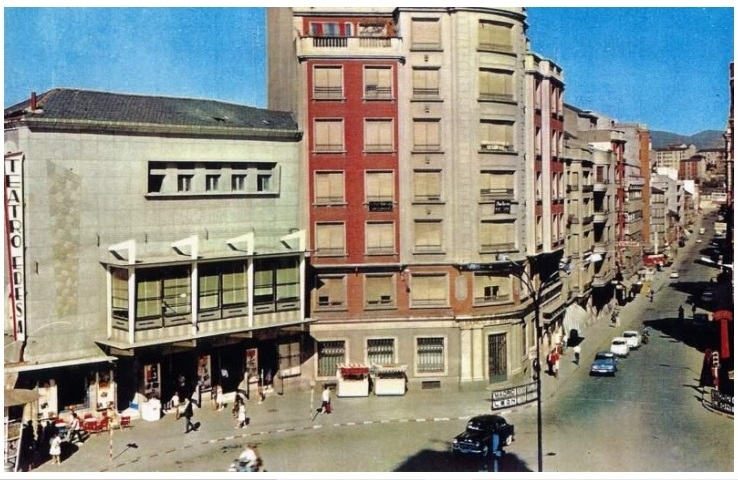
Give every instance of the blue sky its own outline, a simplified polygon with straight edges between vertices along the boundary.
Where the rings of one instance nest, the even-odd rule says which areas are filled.
[[[42,92],[59,86],[120,92],[216,99],[266,108],[265,12],[258,8],[5,8],[4,13],[4,107],[28,98],[31,91]],[[690,135],[706,129],[723,130],[728,116],[728,63],[734,59],[734,9],[730,8],[575,8],[528,8],[528,33],[533,50],[563,67],[566,84],[565,101],[583,109],[594,110],[624,122],[643,122],[651,129]]]

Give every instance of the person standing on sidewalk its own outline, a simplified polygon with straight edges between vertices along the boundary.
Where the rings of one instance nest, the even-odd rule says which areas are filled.
[[[580,360],[581,348],[579,344],[578,344],[573,347],[574,355],[574,363],[577,365],[579,365]]]
[[[183,414],[186,420],[185,434],[189,433],[191,430],[195,430],[194,424],[192,423],[192,419],[194,415],[193,406],[193,401],[189,398],[185,398],[185,404]]]

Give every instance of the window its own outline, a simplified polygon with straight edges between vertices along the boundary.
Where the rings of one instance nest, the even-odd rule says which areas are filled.
[[[413,149],[417,151],[439,151],[441,148],[440,120],[414,120],[413,125]]]
[[[367,339],[367,364],[372,365],[386,365],[395,363],[395,340],[392,338],[384,338],[380,339]]]
[[[535,154],[536,156],[540,156],[542,151],[542,131],[540,127],[536,127],[535,130]]]
[[[490,101],[505,101],[509,102],[514,101],[513,78],[513,73],[506,71],[482,69],[479,74],[480,99]]]
[[[393,275],[367,275],[365,278],[365,305],[368,307],[389,307],[395,305],[394,294],[395,288],[393,279]]]
[[[479,49],[503,52],[513,52],[512,39],[512,29],[510,25],[501,24],[484,21],[480,21],[478,33]]]
[[[413,174],[413,183],[414,201],[440,201],[441,197],[441,171],[415,171]]]
[[[188,321],[185,316],[191,313],[190,269],[187,265],[175,267],[153,268],[136,270],[136,329],[141,330],[179,324]]]
[[[231,187],[232,191],[242,192],[246,190],[246,174],[234,174],[231,178]]]
[[[442,239],[442,222],[439,220],[416,220],[414,226],[414,249],[415,253],[437,253],[442,252],[443,248]]]
[[[514,183],[515,173],[512,171],[482,171],[479,176],[480,196],[480,201],[493,201],[497,199],[509,199],[514,197]]]
[[[220,267],[222,277],[223,303],[224,307],[244,306],[248,304],[247,275],[247,265],[242,262],[234,262],[224,264]]]
[[[199,293],[198,307],[200,311],[205,311],[217,309],[221,306],[220,301],[220,277],[218,271],[212,266],[203,266],[198,269],[199,277],[198,283]]]
[[[443,307],[448,305],[448,282],[446,274],[413,274],[411,277],[411,307]]]
[[[368,222],[366,225],[366,255],[393,255],[395,252],[394,243],[395,235],[393,222]]]
[[[316,253],[318,256],[345,255],[345,227],[344,223],[317,223],[315,229],[315,237]]]
[[[366,189],[366,202],[394,202],[394,175],[392,171],[385,172],[371,171],[365,173]]]
[[[177,192],[190,192],[192,189],[192,181],[193,175],[178,175],[177,180]]]
[[[315,293],[317,300],[317,307],[320,309],[341,308],[346,306],[346,293],[345,276],[333,276],[319,275],[317,286]]]
[[[341,340],[335,340],[331,341],[326,341],[318,342],[317,350],[318,358],[318,376],[323,377],[335,377],[338,370],[338,365],[346,363],[346,350],[345,341]]]
[[[253,300],[255,310],[264,311],[266,310],[273,311],[275,302],[274,269],[269,260],[254,260],[254,294]]]
[[[439,69],[413,69],[413,89],[412,93],[413,97],[418,99],[437,98],[440,96],[439,81]]]
[[[514,127],[514,122],[504,121],[485,120],[480,123],[480,129],[481,149],[484,151],[503,151],[510,152],[515,150],[513,137]]]
[[[482,252],[489,251],[493,251],[503,249],[507,250],[515,248],[516,242],[515,225],[513,220],[505,220],[503,221],[482,221],[480,227],[480,247]]]
[[[136,280],[137,285],[136,294],[136,318],[141,319],[161,316],[162,308],[160,289],[160,281],[152,275],[145,275],[139,270]]]
[[[315,172],[315,204],[333,204],[344,203],[344,172]]]
[[[128,273],[126,269],[116,268],[111,268],[112,286],[112,314],[114,318],[118,318],[127,321],[129,314],[129,306],[128,301],[129,297],[128,292]]]
[[[206,191],[210,192],[214,192],[219,190],[220,175],[216,174],[207,174],[206,177]]]
[[[315,128],[314,138],[315,144],[313,149],[317,152],[344,152],[344,143],[343,121],[339,119],[316,119],[314,124]]]
[[[258,173],[257,176],[257,192],[271,192],[273,188],[272,183],[272,173]]]
[[[507,338],[505,334],[493,334],[488,336],[488,370],[489,382],[494,383],[507,380]]]
[[[313,72],[313,94],[315,99],[343,99],[343,71],[342,67],[330,66],[315,66]]]
[[[411,37],[412,39],[411,48],[417,50],[437,50],[441,48],[440,23],[437,19],[413,19],[411,26]]]
[[[368,66],[364,68],[364,97],[368,99],[388,99],[392,98],[392,71],[391,67],[380,67]]]
[[[443,337],[424,337],[416,339],[416,369],[417,373],[443,373],[445,370],[445,353],[444,345],[445,341]]]
[[[368,152],[383,152],[392,151],[394,147],[393,122],[392,120],[376,119],[366,119],[364,125],[364,150]]]
[[[276,272],[276,294],[277,308],[280,309],[299,300],[300,296],[300,274],[298,257],[284,257],[277,259],[272,259],[275,264]]]
[[[352,36],[352,25],[351,23],[323,22],[314,22],[310,24],[310,32],[312,36]]]
[[[289,377],[301,375],[301,365],[302,361],[301,354],[301,345],[298,337],[292,337],[277,345],[278,357],[278,364],[279,372],[282,377]]]
[[[491,302],[511,301],[511,281],[509,276],[498,276],[487,273],[478,273],[474,275],[474,304],[483,304]]]
[[[190,281],[189,268],[175,267],[165,269],[165,277],[163,280],[163,298],[164,316],[168,316],[188,314],[191,310],[190,289]]]

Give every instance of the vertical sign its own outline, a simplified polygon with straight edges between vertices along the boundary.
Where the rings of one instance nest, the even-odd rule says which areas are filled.
[[[10,291],[11,313],[14,324],[14,340],[25,340],[26,333],[25,316],[25,280],[23,210],[23,155],[18,153],[5,155],[5,183],[4,194],[6,223],[5,230],[7,250]]]

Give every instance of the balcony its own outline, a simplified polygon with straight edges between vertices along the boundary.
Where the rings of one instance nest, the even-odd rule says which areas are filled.
[[[596,223],[605,223],[608,221],[609,217],[609,212],[605,211],[601,212],[595,212],[593,218],[594,216],[593,221]]]
[[[349,37],[327,36],[305,36],[297,39],[297,55],[300,60],[312,58],[339,57],[378,57],[376,56],[403,58],[401,47],[402,43],[401,39],[396,37]]]
[[[584,184],[586,185],[582,185],[582,192],[586,193],[591,192],[593,192],[594,188],[594,185],[590,184]]]
[[[512,199],[514,196],[514,188],[488,188],[484,189],[480,189],[480,202],[489,202],[500,199]]]
[[[480,152],[492,152],[511,153],[515,151],[514,145],[503,142],[491,141],[482,141],[480,145]]]

